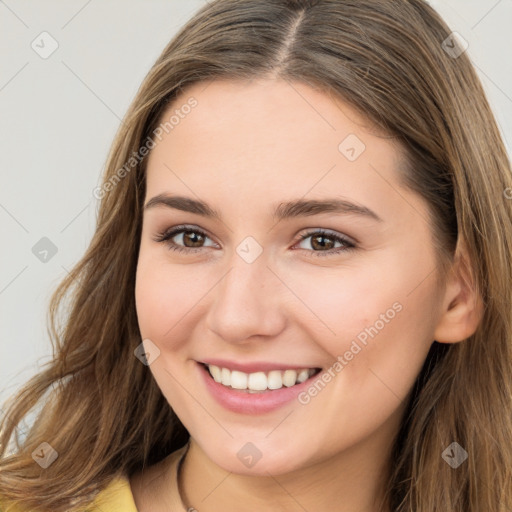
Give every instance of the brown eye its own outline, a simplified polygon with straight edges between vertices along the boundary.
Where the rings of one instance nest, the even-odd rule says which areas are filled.
[[[314,250],[307,250],[316,256],[328,256],[355,249],[357,244],[339,234],[317,229],[301,236],[299,246],[302,245],[301,249],[308,249],[308,247],[304,247],[304,245],[308,245]],[[310,238],[309,244],[303,243]]]
[[[163,242],[167,244],[169,248],[178,252],[183,251],[195,252],[207,247],[216,246],[213,243],[205,246],[205,242],[211,239],[202,230],[185,226],[177,226],[158,235],[154,240],[158,242]]]
[[[201,244],[204,243],[204,237],[203,235],[193,231],[188,231],[183,233],[183,244],[187,247],[201,247]]]
[[[312,237],[311,240],[311,246],[315,249],[329,249],[334,248],[335,243],[332,239],[332,236],[330,240],[330,238],[323,235],[317,235],[319,236]]]

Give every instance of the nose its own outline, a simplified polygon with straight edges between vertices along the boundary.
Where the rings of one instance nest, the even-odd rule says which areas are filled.
[[[231,262],[231,266],[229,270],[211,292],[211,302],[206,318],[207,327],[225,341],[232,343],[247,343],[253,341],[255,337],[275,337],[283,330],[286,324],[286,314],[281,298],[285,292],[285,288],[276,276],[267,266],[266,260],[262,254],[255,262],[248,263],[235,254]]]

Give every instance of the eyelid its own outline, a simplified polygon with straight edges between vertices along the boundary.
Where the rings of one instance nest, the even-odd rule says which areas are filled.
[[[343,247],[334,248],[324,251],[319,251],[300,249],[298,250],[303,250],[315,257],[334,257],[342,253],[349,252],[358,248],[359,244],[348,236],[341,233],[323,228],[310,228],[307,232],[301,235],[299,239],[294,245],[294,246],[314,235],[318,235],[328,237],[334,239],[336,244],[338,242],[342,243]]]
[[[304,234],[300,235],[299,242],[315,234],[320,234],[343,240],[346,244],[358,245],[358,241],[351,237],[342,233],[332,230],[324,228],[309,228]]]
[[[337,242],[344,244],[344,247],[333,248],[325,251],[317,251],[298,248],[315,256],[334,256],[340,253],[349,251],[358,248],[359,242],[348,236],[330,229],[320,228],[309,228],[306,232],[300,235],[293,245],[294,247],[304,240],[316,234],[332,238]],[[199,234],[214,241],[207,231],[194,225],[189,225],[184,224],[171,227],[156,235],[154,239],[157,242],[167,242],[169,249],[181,252],[196,253],[206,247],[187,247],[177,244],[169,242],[171,238],[180,234],[187,232],[194,232]]]
[[[214,239],[207,231],[194,225],[182,224],[166,229],[156,234],[154,238],[155,242],[163,242],[167,241],[177,235],[188,231],[198,233],[212,240]],[[201,248],[184,248],[193,250],[196,249],[203,249]]]

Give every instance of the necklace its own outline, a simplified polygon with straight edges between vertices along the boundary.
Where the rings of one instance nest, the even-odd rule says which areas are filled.
[[[190,445],[190,438],[186,445],[186,448],[179,461],[177,465],[176,477],[176,481],[179,499],[182,507],[186,512],[198,512],[192,507],[188,507],[184,504],[182,496],[181,479],[181,474],[182,464],[189,449]]]

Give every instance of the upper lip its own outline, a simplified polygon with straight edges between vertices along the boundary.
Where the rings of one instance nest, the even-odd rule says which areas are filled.
[[[244,363],[220,359],[207,359],[198,362],[208,365],[213,365],[231,370],[241,371],[245,373],[266,372],[274,370],[301,369],[320,368],[317,366],[298,364],[291,365],[285,363],[265,362],[261,361],[249,362]]]

